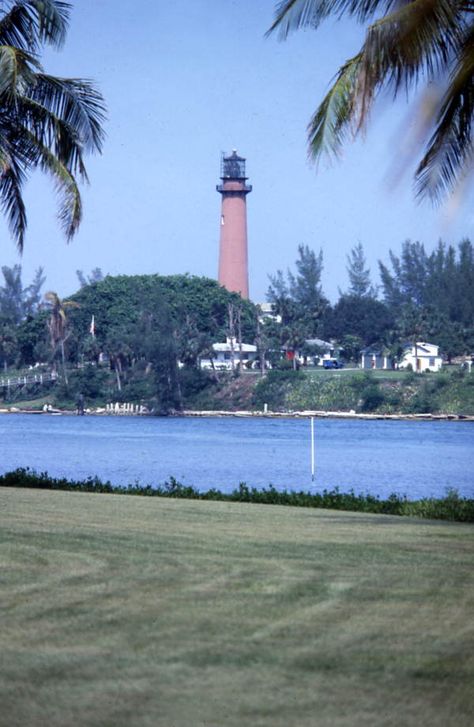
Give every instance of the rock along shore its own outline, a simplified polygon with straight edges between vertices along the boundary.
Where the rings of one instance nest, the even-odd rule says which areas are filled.
[[[280,412],[270,411],[265,412],[252,410],[229,411],[225,410],[184,410],[169,413],[169,416],[177,417],[252,418],[329,418],[371,420],[454,421],[474,421],[474,416],[458,414],[434,414],[430,413],[402,414],[360,413],[352,411],[333,411],[313,410]],[[0,409],[0,414],[18,413],[23,414],[62,415],[77,415],[77,411],[53,409],[48,411],[27,409],[22,409],[15,407]],[[123,411],[117,412],[108,411],[103,408],[97,409],[86,409],[84,413],[87,416],[153,416],[152,412],[145,412],[135,413]]]
[[[466,415],[421,413],[413,414],[391,414],[369,413],[357,413],[353,411],[348,412],[344,411],[331,411],[313,410],[280,412],[266,411],[268,412],[243,410],[241,411],[204,411],[184,410],[175,414],[175,416],[198,417],[239,417],[280,418],[308,418],[312,417],[319,418],[362,419],[365,420],[407,420],[474,421],[474,416]]]

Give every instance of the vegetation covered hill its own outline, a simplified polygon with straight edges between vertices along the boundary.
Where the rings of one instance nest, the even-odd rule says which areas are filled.
[[[428,374],[415,374],[411,372],[354,372],[350,371],[332,372],[311,370],[307,372],[271,371],[268,376],[257,384],[254,399],[257,406],[262,407],[266,402],[270,409],[288,411],[314,410],[390,414],[441,413],[445,414],[474,415],[474,374],[453,366],[451,371]]]
[[[349,289],[332,305],[324,294],[321,282],[323,255],[300,244],[295,273],[278,271],[271,279],[268,295],[273,315],[262,318],[257,307],[209,279],[186,275],[103,276],[98,268],[87,277],[79,270],[80,290],[64,301],[51,291],[42,296],[43,271],[39,270],[30,286],[23,287],[20,266],[2,268],[4,283],[0,288],[0,357],[5,371],[14,374],[41,361],[46,369],[55,369],[60,379],[51,391],[51,404],[72,406],[82,396],[90,407],[113,401],[143,404],[158,414],[186,409],[259,409],[290,410],[313,409],[392,413],[440,412],[461,414],[474,412],[469,378],[441,376],[418,378],[387,373],[382,380],[343,371],[340,376],[308,367],[306,375],[281,371],[284,357],[309,361],[323,354],[329,340],[349,365],[355,368],[366,345],[397,361],[407,342],[427,340],[439,346],[447,361],[457,356],[468,359],[474,350],[474,247],[465,239],[456,247],[442,243],[429,253],[420,242],[404,242],[400,256],[390,253],[390,266],[380,262],[383,297],[372,284],[361,243],[348,256]],[[230,337],[256,345],[260,364],[269,363],[273,369],[262,383],[248,371],[239,379],[236,372],[200,371],[200,358],[212,359],[212,344]],[[2,390],[6,404],[44,394],[33,387],[31,391]]]

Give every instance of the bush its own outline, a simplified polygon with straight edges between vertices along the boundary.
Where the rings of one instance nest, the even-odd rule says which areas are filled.
[[[282,369],[273,369],[268,372],[265,377],[258,382],[253,395],[253,405],[257,408],[263,409],[264,404],[268,404],[269,408],[274,411],[286,409],[286,398],[288,393],[293,387],[293,385],[305,380],[305,374],[301,371],[286,367]]]
[[[178,375],[179,382],[183,399],[185,401],[194,397],[202,392],[207,388],[215,383],[211,374],[195,367],[189,367],[187,366],[179,370]]]
[[[374,411],[385,402],[385,397],[378,384],[374,382],[365,387],[361,392],[360,411],[363,412],[372,412]]]
[[[172,477],[162,485],[155,487],[150,485],[142,486],[136,482],[127,486],[113,486],[109,481],[103,482],[96,476],[80,481],[49,477],[47,473],[37,473],[27,468],[20,468],[0,476],[0,487],[23,487],[37,489],[58,490],[129,495],[239,502],[343,510],[465,522],[474,522],[474,499],[462,498],[455,489],[448,489],[445,498],[427,498],[417,501],[410,501],[404,496],[392,494],[385,500],[367,493],[356,495],[353,490],[343,494],[337,489],[325,490],[321,493],[312,493],[305,491],[278,490],[270,484],[268,488],[259,489],[242,483],[229,494],[213,488],[203,493],[193,486],[185,486]]]
[[[67,386],[62,378],[54,391],[56,401],[66,401],[75,402],[81,393],[85,399],[94,401],[98,399],[103,400],[106,396],[108,376],[108,372],[89,364],[80,369],[69,372],[69,382]]]

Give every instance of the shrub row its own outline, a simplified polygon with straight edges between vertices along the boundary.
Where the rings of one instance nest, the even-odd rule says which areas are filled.
[[[464,522],[474,522],[474,500],[460,496],[456,490],[449,489],[444,498],[426,498],[410,502],[406,496],[393,494],[384,500],[369,494],[355,494],[352,490],[346,493],[340,492],[338,488],[317,493],[302,491],[278,490],[270,484],[267,488],[259,489],[242,483],[229,494],[214,488],[201,492],[196,487],[183,485],[173,478],[158,487],[136,483],[125,486],[114,486],[108,481],[102,482],[97,476],[78,481],[51,477],[46,473],[37,473],[27,468],[20,468],[0,476],[0,487],[21,487],[38,489],[160,497],[267,504],[320,508],[436,519]]]

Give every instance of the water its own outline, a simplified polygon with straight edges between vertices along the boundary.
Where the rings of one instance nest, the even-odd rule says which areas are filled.
[[[306,419],[289,419],[89,417],[6,414],[0,416],[1,473],[24,465],[57,476],[79,479],[95,475],[114,484],[159,484],[173,476],[179,481],[203,489],[215,487],[228,491],[243,481],[252,486],[263,487],[271,483],[279,488],[319,490],[338,486],[343,491],[369,492],[384,497],[394,492],[416,499],[426,496],[442,496],[448,487],[455,487],[462,495],[474,497],[473,453],[474,449],[474,424],[458,422],[371,421],[327,419],[315,420],[316,460],[316,479],[311,483],[310,460],[310,421]]]

